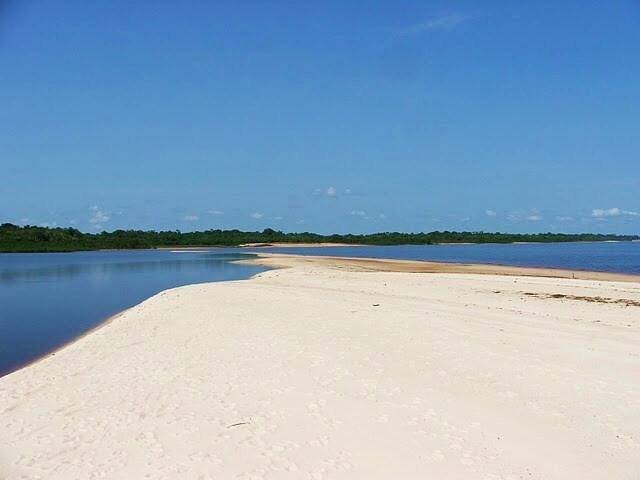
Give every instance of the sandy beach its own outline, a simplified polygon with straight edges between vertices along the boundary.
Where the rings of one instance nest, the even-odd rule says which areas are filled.
[[[0,380],[0,479],[408,479],[569,479],[638,479],[640,475],[640,283],[635,277],[579,272],[371,260],[263,255],[255,262],[284,268],[264,272],[250,280],[194,285],[165,291],[128,310],[63,349]]]
[[[308,248],[331,247],[356,247],[364,245],[356,244],[342,243],[328,242],[310,243],[275,242],[271,243],[250,243],[239,245],[239,247],[247,248],[266,247],[291,248]]]

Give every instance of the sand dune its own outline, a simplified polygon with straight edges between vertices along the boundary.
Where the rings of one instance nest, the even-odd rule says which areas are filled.
[[[391,272],[364,265],[290,258],[260,260],[286,264],[292,268],[268,271],[251,280],[190,286],[166,291],[129,310],[96,331],[35,364],[0,379],[0,478],[95,479],[411,479],[415,478],[544,479],[638,479],[640,473],[640,307],[616,300],[640,301],[640,283],[480,274]]]

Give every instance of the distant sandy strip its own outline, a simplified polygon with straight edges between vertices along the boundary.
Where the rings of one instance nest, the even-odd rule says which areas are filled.
[[[640,282],[640,276],[628,274],[560,269],[540,267],[525,267],[487,264],[474,264],[439,262],[407,260],[367,258],[297,255],[256,252],[258,259],[247,262],[276,268],[281,267],[301,266],[309,263],[329,266],[333,268],[347,269],[355,271],[382,271],[416,273],[465,273],[489,275],[527,276],[591,280],[633,282]]]
[[[236,245],[239,248],[259,248],[266,247],[289,248],[293,248],[302,247],[306,248],[317,247],[351,247],[364,246],[359,244],[333,243],[326,242],[324,243],[285,243],[276,242],[272,243],[249,243]],[[164,247],[158,247],[157,250],[170,250],[175,253],[180,252],[198,251],[203,249],[222,248],[235,248],[233,247],[209,246],[204,245],[202,246],[186,246]]]
[[[290,267],[263,273],[250,280],[187,286],[160,293],[47,358],[0,379],[0,479],[426,479],[638,479],[640,474],[640,283],[625,277],[617,280],[557,278],[591,273],[520,269],[518,275],[508,267],[448,265],[411,262],[268,255],[254,261]]]
[[[259,247],[269,247],[288,248],[305,247],[303,248],[324,247],[352,247],[365,246],[358,244],[336,243],[327,242],[321,243],[287,243],[276,242],[272,243],[252,243],[242,244],[238,247],[252,248]]]

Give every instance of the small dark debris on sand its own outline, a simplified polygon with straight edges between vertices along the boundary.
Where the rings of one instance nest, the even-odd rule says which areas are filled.
[[[230,428],[242,425],[250,424],[250,422],[238,422],[240,423],[235,423],[227,426],[227,428]]]
[[[619,299],[597,296],[592,297],[588,296],[569,295],[561,294],[533,293],[535,292],[523,292],[524,295],[545,299],[551,298],[556,299],[562,299],[584,301],[595,303],[612,304],[616,304],[626,306],[633,306],[640,307],[640,301],[628,299]]]

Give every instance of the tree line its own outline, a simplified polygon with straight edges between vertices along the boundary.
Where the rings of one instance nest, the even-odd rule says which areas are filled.
[[[19,226],[4,222],[0,227],[0,252],[56,252],[105,249],[143,249],[165,247],[191,247],[204,246],[211,247],[236,246],[249,243],[320,243],[325,242],[350,244],[383,245],[457,243],[568,242],[587,241],[627,241],[640,239],[638,235],[541,233],[531,234],[517,234],[494,232],[464,232],[440,231],[413,233],[387,232],[368,234],[341,234],[323,235],[307,232],[287,233],[268,228],[261,231],[222,230],[218,229],[195,232],[166,231],[118,230],[110,232],[86,233],[74,228],[53,228],[33,226]]]

